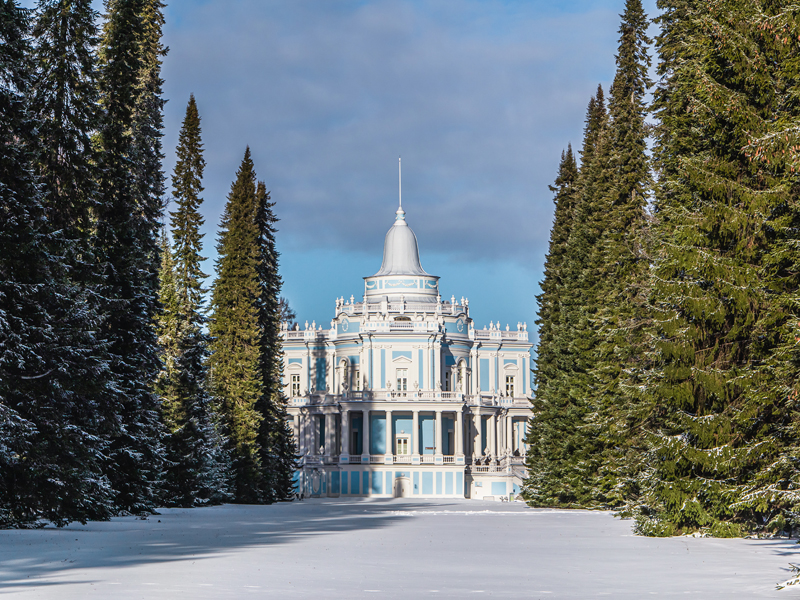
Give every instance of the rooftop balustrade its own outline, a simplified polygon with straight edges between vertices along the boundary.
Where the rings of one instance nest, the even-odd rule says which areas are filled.
[[[378,401],[401,402],[415,401],[434,402],[463,402],[471,406],[504,407],[530,407],[530,399],[526,397],[517,397],[486,395],[471,395],[458,392],[434,391],[404,391],[377,390],[373,391],[349,391],[343,394],[333,394],[320,392],[292,397],[288,400],[291,406],[331,405],[340,402],[374,402]]]

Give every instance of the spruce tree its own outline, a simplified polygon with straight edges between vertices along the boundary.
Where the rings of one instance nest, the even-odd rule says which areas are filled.
[[[211,340],[211,355],[209,359],[211,391],[219,401],[229,440],[232,464],[232,491],[236,502],[255,503],[262,501],[262,491],[265,487],[259,435],[265,415],[258,411],[264,398],[265,388],[262,366],[262,335],[259,306],[261,299],[261,288],[259,280],[260,236],[257,221],[256,175],[248,146],[231,188],[221,222],[218,243],[217,276],[213,286],[211,319],[209,325]]]
[[[596,332],[597,344],[593,351],[591,391],[594,409],[586,417],[598,433],[600,448],[598,469],[594,476],[593,501],[602,506],[619,507],[635,487],[633,479],[639,463],[638,438],[639,415],[635,398],[629,391],[637,389],[638,377],[642,367],[643,334],[642,327],[648,311],[644,307],[648,276],[646,199],[651,183],[646,150],[648,131],[645,121],[646,112],[645,95],[651,84],[648,77],[649,62],[648,47],[651,42],[647,35],[648,20],[639,0],[627,0],[620,27],[619,49],[616,59],[617,69],[609,100],[607,213],[602,234],[594,248],[592,261],[598,273],[598,290],[595,295],[597,306],[591,325]]]
[[[670,535],[701,529],[718,536],[739,535],[752,529],[783,529],[797,507],[796,430],[796,374],[789,361],[797,325],[796,299],[798,287],[796,172],[798,106],[794,72],[798,54],[797,27],[783,2],[767,2],[662,0],[661,33],[657,39],[660,81],[654,104],[659,121],[655,156],[660,176],[656,190],[653,281],[649,300],[653,311],[651,366],[644,378],[642,400],[648,408],[646,469],[639,478],[641,496],[629,503],[640,533]]]
[[[555,211],[548,253],[545,260],[544,278],[540,285],[542,292],[537,298],[539,305],[537,324],[539,328],[539,339],[534,373],[536,389],[533,405],[534,417],[529,425],[527,441],[530,445],[527,455],[529,478],[526,482],[526,496],[536,504],[550,504],[549,499],[544,496],[555,474],[551,469],[551,460],[561,454],[562,430],[570,424],[563,421],[570,418],[565,405],[557,396],[554,388],[569,359],[561,330],[561,294],[564,288],[564,275],[563,271],[566,248],[573,222],[577,193],[578,170],[571,146],[563,153],[555,183],[550,189],[554,193]],[[591,98],[589,114],[594,112],[595,98]]]
[[[172,251],[164,234],[160,296],[162,311],[159,317],[159,340],[164,353],[164,368],[159,377],[157,388],[162,404],[162,418],[167,434],[165,441],[167,464],[164,485],[164,502],[171,506],[187,506],[221,501],[227,498],[227,464],[223,438],[220,433],[221,424],[214,409],[214,403],[206,388],[209,338],[203,329],[206,324],[202,282],[206,276],[201,269],[202,236],[199,232],[204,220],[199,212],[204,164],[199,116],[195,100],[190,96],[176,151],[177,160],[172,180],[177,209],[171,216],[172,232],[175,247]]]
[[[95,251],[104,303],[104,320],[101,332],[108,345],[116,388],[105,404],[110,446],[107,471],[116,492],[116,504],[120,510],[136,513],[152,510],[158,497],[163,455],[158,399],[153,390],[153,381],[161,368],[154,322],[157,310],[159,259],[157,236],[162,206],[160,161],[159,98],[152,84],[158,69],[153,63],[154,28],[148,24],[154,19],[146,0],[109,0],[101,45],[101,105],[104,112],[98,137],[99,175]]]
[[[52,227],[73,243],[71,261],[80,278],[87,265],[88,241],[91,231],[91,212],[96,201],[96,158],[91,138],[99,124],[96,46],[98,42],[96,21],[98,16],[90,0],[40,0],[33,30],[33,59],[36,72],[31,91],[31,111],[37,122],[39,142],[36,165],[37,174],[44,188],[44,198]]]
[[[260,347],[260,366],[264,389],[255,409],[264,417],[259,426],[258,442],[262,465],[266,474],[262,491],[262,500],[268,502],[292,499],[293,494],[293,476],[296,469],[296,450],[293,433],[287,421],[286,398],[283,392],[282,373],[283,357],[280,333],[282,314],[280,291],[282,283],[278,268],[279,255],[275,242],[276,224],[278,220],[273,211],[274,204],[263,182],[259,182],[256,191],[256,223],[258,228],[259,258],[258,266],[259,292],[258,305],[261,336]]]
[[[30,98],[26,96],[38,78],[48,76],[43,69],[36,74],[28,44],[29,16],[13,1],[0,2],[0,78],[5,83],[0,91],[0,322],[0,431],[4,435],[0,455],[0,518],[3,524],[29,524],[41,518],[62,525],[70,521],[107,518],[110,511],[110,493],[100,468],[105,446],[97,436],[98,386],[102,385],[104,366],[94,334],[98,324],[80,287],[71,280],[65,257],[72,244],[61,232],[51,230],[44,197],[54,193],[51,180],[41,186],[35,173],[44,154],[33,115]]]
[[[552,341],[550,352],[560,360],[541,392],[537,388],[534,415],[525,441],[533,451],[527,459],[529,476],[525,483],[524,497],[533,505],[594,506],[592,494],[595,474],[598,468],[598,442],[596,426],[586,421],[593,409],[591,402],[591,374],[593,354],[597,341],[592,319],[597,309],[597,296],[600,280],[594,248],[601,236],[608,211],[606,194],[608,177],[608,119],[602,87],[598,87],[597,93],[589,104],[581,154],[582,162],[576,183],[575,200],[568,238],[563,246],[556,294],[559,302],[558,321],[550,320],[548,335]]]

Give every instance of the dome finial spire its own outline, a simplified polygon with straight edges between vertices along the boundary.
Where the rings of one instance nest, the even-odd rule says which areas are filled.
[[[401,156],[398,159],[398,173],[399,181],[398,179],[399,187],[399,207],[396,213],[396,220],[405,220],[405,214],[402,208],[402,184],[401,161]]]

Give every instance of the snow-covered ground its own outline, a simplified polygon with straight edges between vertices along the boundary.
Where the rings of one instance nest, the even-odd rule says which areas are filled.
[[[789,562],[800,562],[800,547],[794,541],[694,538],[655,539],[632,536],[630,523],[603,512],[532,510],[519,503],[342,499],[314,500],[271,506],[224,506],[190,510],[170,509],[148,519],[118,518],[110,522],[30,531],[0,531],[0,596],[65,600],[91,598],[127,599],[324,598],[386,597],[391,598],[439,597],[584,598],[603,596],[614,598],[676,597],[717,598],[800,597],[798,588],[776,591],[775,584],[790,578]]]

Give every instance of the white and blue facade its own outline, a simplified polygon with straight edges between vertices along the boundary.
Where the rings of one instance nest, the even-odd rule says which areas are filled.
[[[386,236],[382,268],[374,275],[364,278],[363,300],[338,298],[329,329],[313,323],[291,330],[283,323],[284,383],[301,460],[297,484],[306,496],[343,496],[499,498],[516,494],[524,476],[525,436],[530,410],[530,345],[526,324],[518,323],[515,330],[497,325],[476,329],[470,316],[468,300],[441,300],[438,277],[427,274],[420,263],[416,237],[407,224],[402,206]]]

